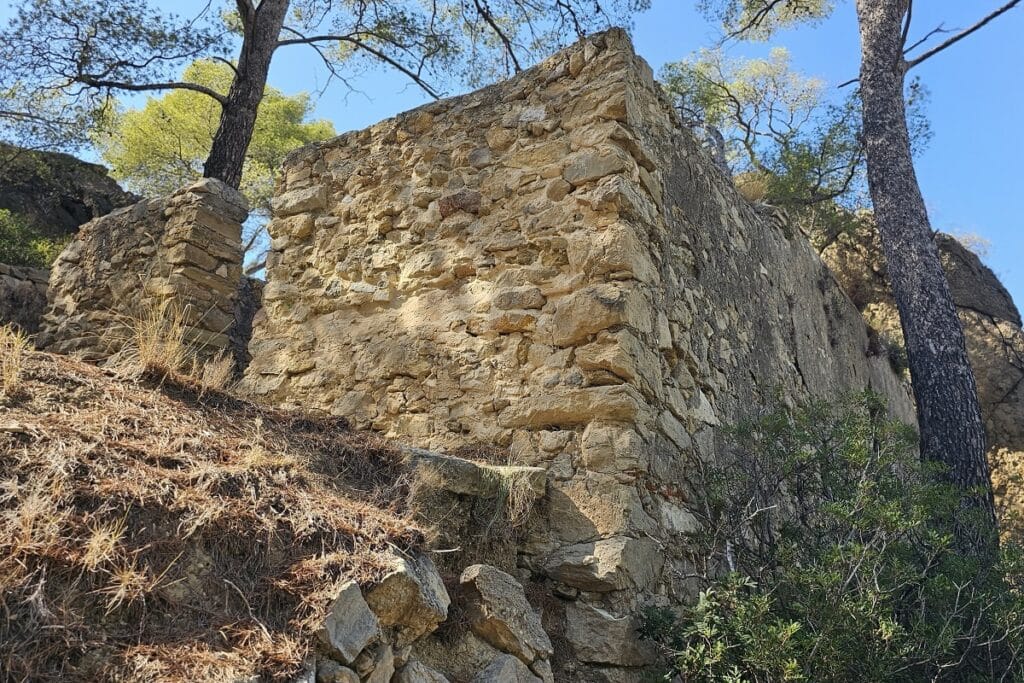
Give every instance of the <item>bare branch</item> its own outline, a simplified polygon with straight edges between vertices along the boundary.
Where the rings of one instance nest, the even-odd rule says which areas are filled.
[[[382,51],[368,44],[354,35],[331,35],[305,36],[294,29],[285,26],[285,30],[299,37],[291,39],[279,40],[276,47],[301,44],[312,45],[319,42],[344,42],[354,45],[370,54],[404,74],[429,95],[438,100],[441,95],[417,73]]]
[[[185,82],[171,82],[138,84],[126,82],[98,79],[90,76],[82,75],[75,79],[84,85],[97,88],[108,88],[129,91],[157,91],[177,89],[194,91],[207,95],[222,105],[226,105],[226,97],[207,87],[193,83]]]
[[[977,31],[1001,15],[1018,5],[1021,0],[1012,0],[987,15],[970,27],[962,31],[956,35],[907,63],[906,68],[908,70],[921,63],[927,59],[944,50]]]

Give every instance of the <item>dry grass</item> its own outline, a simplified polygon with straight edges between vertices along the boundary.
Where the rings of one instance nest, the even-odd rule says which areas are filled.
[[[0,398],[10,398],[17,392],[26,355],[30,348],[29,338],[21,332],[8,325],[1,325],[0,330]]]
[[[405,507],[407,474],[397,451],[380,439],[350,432],[341,418],[316,417],[256,407],[172,373],[125,378],[74,360],[29,352],[23,358],[18,401],[0,408],[0,621],[0,679],[18,681],[223,681],[254,675],[279,681],[296,671],[339,583],[351,579],[366,583],[380,577],[390,545],[409,550],[422,544],[424,535]]]

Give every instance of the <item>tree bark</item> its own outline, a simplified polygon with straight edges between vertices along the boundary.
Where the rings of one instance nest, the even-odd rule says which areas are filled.
[[[985,436],[975,382],[966,351],[964,336],[937,249],[913,165],[905,110],[904,83],[907,64],[903,55],[902,24],[909,0],[856,0],[862,53],[860,80],[869,187],[881,241],[904,334],[918,414],[922,460],[943,463],[952,482],[961,490],[961,512],[957,528],[959,546],[965,551],[993,558],[998,543],[991,485],[985,453]]]
[[[216,178],[237,189],[240,185],[245,157],[253,132],[259,105],[262,99],[271,62],[289,6],[289,0],[263,0],[258,6],[243,13],[244,34],[235,77],[223,104],[221,118],[204,169],[204,177]]]

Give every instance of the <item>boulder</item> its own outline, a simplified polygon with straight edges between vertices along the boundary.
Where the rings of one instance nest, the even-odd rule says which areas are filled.
[[[550,639],[543,629],[539,617],[534,611],[526,598],[521,585],[511,576],[504,572],[488,565],[477,564],[469,567],[461,574],[460,582],[468,599],[466,609],[472,631],[498,649],[518,657],[527,663],[549,657],[553,652]]]
[[[574,649],[577,658],[584,662],[622,666],[641,666],[652,663],[655,657],[651,644],[640,642],[637,627],[632,616],[617,616],[606,610],[589,604],[577,601],[568,606],[566,612],[567,620],[566,637]]]
[[[560,549],[551,554],[544,562],[544,571],[552,579],[587,591],[604,592],[629,588],[644,589],[653,581],[660,572],[664,560],[656,543],[649,539],[635,539],[622,536],[618,536],[589,543],[577,544]]]
[[[346,667],[335,661],[327,659],[322,659],[317,662],[316,669],[316,683],[359,683],[360,679],[358,674],[351,669]]]
[[[347,664],[354,662],[362,650],[366,648],[379,634],[379,621],[366,603],[356,582],[349,581],[343,586],[331,607],[322,629],[318,634],[318,639],[332,657]]]
[[[533,675],[527,666],[516,657],[509,655],[499,655],[485,669],[472,679],[472,683],[542,683],[541,679]]]
[[[391,561],[391,571],[376,585],[367,592],[366,601],[383,626],[395,628],[397,632],[397,645],[401,646],[413,641],[434,630],[447,616],[450,599],[436,568],[427,555],[410,558],[394,555]]]
[[[398,672],[393,680],[396,683],[449,683],[449,679],[442,674],[431,668],[419,661],[414,660],[409,662]]]

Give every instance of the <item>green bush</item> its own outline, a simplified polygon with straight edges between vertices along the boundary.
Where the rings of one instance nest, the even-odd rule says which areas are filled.
[[[0,209],[0,262],[10,265],[43,268],[49,267],[62,250],[67,240],[56,240],[43,236],[39,232],[8,210]]]
[[[1018,546],[1005,545],[997,568],[955,551],[953,527],[970,516],[959,508],[959,494],[935,468],[919,463],[913,432],[886,417],[884,405],[875,395],[861,395],[839,405],[816,404],[796,411],[780,411],[731,431],[734,448],[728,462],[713,466],[696,464],[694,481],[707,495],[702,531],[694,537],[696,574],[707,577],[697,603],[681,611],[649,611],[643,631],[664,648],[673,671],[685,681],[965,681],[1024,680],[1024,597],[1024,555]]]

